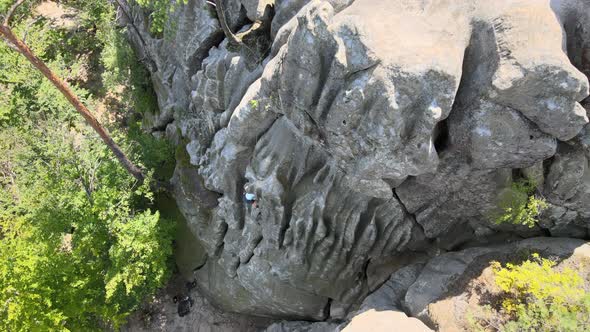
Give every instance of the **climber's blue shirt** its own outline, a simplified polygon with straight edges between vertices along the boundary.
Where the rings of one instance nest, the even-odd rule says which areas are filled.
[[[251,201],[255,200],[256,199],[256,195],[251,193],[246,193],[245,196],[246,200]]]

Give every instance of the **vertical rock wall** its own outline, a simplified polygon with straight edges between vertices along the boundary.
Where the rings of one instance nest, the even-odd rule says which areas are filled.
[[[587,237],[590,220],[590,130],[587,110],[579,103],[587,97],[590,68],[590,4],[586,1],[486,1],[294,0],[225,0],[229,24],[235,32],[249,32],[252,25],[265,27],[243,46],[231,45],[222,32],[214,10],[203,0],[190,0],[171,16],[169,31],[161,40],[148,33],[148,14],[134,4],[121,8],[121,23],[126,25],[137,52],[151,72],[161,111],[145,123],[177,144],[177,166],[173,180],[176,200],[208,258],[194,273],[201,290],[214,302],[228,310],[257,315],[314,320],[343,317],[396,269],[418,257],[475,243],[490,243],[542,234]],[[534,178],[550,205],[536,228],[494,224],[489,216],[497,209],[498,199],[521,177]],[[257,196],[256,206],[244,201],[245,188]],[[268,22],[268,5],[274,14]]]

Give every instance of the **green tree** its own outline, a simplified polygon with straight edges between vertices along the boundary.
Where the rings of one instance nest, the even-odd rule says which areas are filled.
[[[3,131],[2,141],[13,149],[20,144],[18,155],[10,157],[11,184],[4,183],[2,198],[0,257],[0,331],[61,329],[76,330],[98,328],[97,323],[103,322],[117,326],[146,297],[164,283],[169,273],[173,224],[148,209],[154,199],[147,185],[136,188],[134,179],[118,166],[98,139],[78,141],[82,135],[73,128],[45,125],[30,135],[22,132]],[[24,138],[26,143],[19,143]]]
[[[171,271],[173,221],[162,219],[155,207],[154,194],[148,186],[153,172],[147,172],[148,181],[141,185],[123,169],[94,131],[80,119],[79,115],[65,98],[28,62],[6,45],[0,45],[0,331],[87,331],[119,326],[139,304],[165,282]],[[105,1],[67,1],[81,10],[82,25],[77,33],[84,33],[83,37],[71,38],[71,32],[55,30],[44,19],[24,20],[14,28],[22,36],[26,30],[27,43],[52,70],[63,77],[71,77],[83,64],[84,54],[95,56],[105,79],[96,87],[83,88],[74,79],[69,84],[90,105],[100,102],[108,90],[118,87],[115,98],[120,100],[103,118],[110,119],[124,113],[126,120],[123,125],[114,121],[105,121],[111,133],[135,164],[157,172],[173,164],[172,149],[169,145],[141,132],[139,125],[141,118],[133,110],[141,104],[155,106],[147,75],[118,31],[113,27],[114,11]]]
[[[6,13],[2,24],[0,24],[0,37],[13,49],[24,56],[35,68],[53,84],[84,119],[89,126],[91,126],[113,153],[123,167],[140,182],[143,181],[145,176],[140,168],[132,162],[126,154],[113,139],[107,130],[98,120],[66,82],[59,76],[40,58],[35,53],[25,42],[16,35],[11,27],[11,20],[15,11],[26,1],[24,0],[16,0]]]

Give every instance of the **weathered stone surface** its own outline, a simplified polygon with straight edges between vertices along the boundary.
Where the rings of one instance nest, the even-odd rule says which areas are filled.
[[[541,130],[561,140],[567,140],[576,136],[584,125],[589,121],[585,111],[578,102],[588,96],[588,79],[572,65],[563,49],[565,41],[563,29],[556,14],[550,9],[548,1],[502,1],[479,8],[488,19],[493,32],[494,46],[488,48],[494,50],[497,62],[492,78],[492,89],[488,93],[491,99],[509,107],[516,109],[539,126]]]
[[[282,322],[276,323],[269,326],[264,332],[335,332],[339,330],[339,325],[334,323],[323,322],[319,322],[313,323],[302,321],[298,321],[288,322],[284,321]]]
[[[477,169],[526,168],[531,166],[554,155],[556,150],[557,142],[554,138],[540,131],[536,126],[513,109],[483,100],[464,109],[456,108],[448,121],[451,143],[460,150],[464,150],[470,159],[473,167]]]
[[[441,162],[436,173],[422,175],[406,180],[396,191],[402,202],[424,228],[426,235],[430,238],[443,236],[441,241],[448,248],[478,237],[487,237],[499,230],[506,230],[505,226],[500,227],[490,222],[499,197],[511,187],[511,182],[516,180],[514,170],[522,169],[521,176],[528,169],[554,156],[557,145],[556,139],[569,139],[579,133],[587,121],[585,112],[577,102],[587,95],[588,80],[575,69],[561,49],[564,32],[547,2],[512,2],[481,3],[474,12],[473,29],[469,46],[466,50],[461,84],[451,114],[438,134],[438,147]],[[547,105],[560,102],[554,100],[569,100],[564,104],[560,104],[555,113]],[[539,19],[547,21],[545,30],[535,29]],[[561,82],[559,88],[541,83],[549,78],[553,82]],[[524,229],[514,229],[521,235],[529,236],[535,234]],[[580,19],[570,10],[564,10],[572,21]],[[543,119],[538,119],[534,113],[544,110]],[[543,121],[550,121],[557,127],[551,128]],[[444,241],[447,234],[456,241]],[[565,227],[578,228],[569,221]],[[555,40],[552,46],[548,44],[551,39]],[[587,227],[587,219],[581,223]],[[567,112],[567,117],[558,113]],[[520,12],[525,14],[513,17]],[[541,57],[544,61],[534,60]]]
[[[588,222],[590,218],[590,176],[589,159],[583,148],[579,145],[570,145],[561,143],[557,152],[549,166],[543,192],[551,206],[543,215],[543,221],[552,234],[563,236],[588,237]]]
[[[360,309],[348,315],[343,323],[318,322],[314,323],[306,322],[282,322],[276,323],[268,327],[264,332],[287,332],[306,331],[311,332],[364,331],[431,331],[425,325],[415,318],[409,318],[401,310],[405,294],[410,286],[413,284],[423,268],[424,263],[417,262],[406,266],[394,272],[386,282],[362,302]]]
[[[370,310],[385,311],[392,311],[396,310],[401,311],[404,305],[404,298],[406,293],[410,286],[412,286],[420,274],[423,268],[425,263],[414,263],[404,267],[393,273],[385,283],[374,292],[365,298],[360,306],[360,309],[354,313],[351,313],[348,318],[352,319],[362,313]]]
[[[195,272],[199,286],[214,303],[230,311],[294,319],[341,319],[358,309],[363,299],[393,272],[418,257],[471,244],[492,243],[520,236],[549,234],[586,237],[590,223],[589,127],[586,111],[579,102],[587,97],[590,68],[590,4],[583,0],[421,1],[361,0],[276,0],[269,31],[259,37],[271,47],[258,53],[227,43],[214,13],[203,0],[191,0],[172,15],[177,31],[161,40],[148,33],[145,13],[136,6],[125,8],[130,17],[122,16],[139,55],[150,70],[161,112],[145,121],[152,131],[163,131],[178,147],[176,171],[173,180],[175,197],[191,231],[207,255],[206,263]],[[495,224],[490,216],[497,210],[498,201],[520,177],[534,178],[550,206],[535,229]],[[228,22],[234,31],[244,31],[264,17],[267,0],[227,0]],[[245,186],[257,196],[256,206],[244,201]],[[382,298],[401,304],[395,287]],[[416,293],[416,309],[421,295]]]

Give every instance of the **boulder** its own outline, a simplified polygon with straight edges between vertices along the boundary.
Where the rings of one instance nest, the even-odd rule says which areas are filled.
[[[511,239],[547,234],[586,237],[590,223],[588,161],[590,140],[587,112],[581,103],[588,95],[590,61],[589,4],[583,0],[435,0],[413,1],[391,0],[225,0],[228,23],[233,32],[249,31],[254,26],[265,26],[242,46],[229,44],[212,9],[206,0],[189,0],[170,15],[170,30],[164,38],[149,33],[149,15],[136,5],[121,7],[121,19],[138,54],[150,72],[161,112],[145,116],[145,126],[157,135],[166,135],[177,147],[177,165],[173,181],[175,198],[192,235],[181,238],[195,255],[183,251],[183,273],[192,273],[204,294],[215,304],[230,311],[288,319],[339,320],[361,308],[363,300],[394,272],[426,256],[467,246],[502,243]],[[535,228],[495,224],[492,215],[514,182],[533,177],[549,205]],[[431,300],[417,294],[412,313]],[[246,186],[257,195],[256,205],[245,201]],[[398,291],[392,291],[388,300],[400,304]],[[469,260],[452,263],[458,268]],[[269,3],[275,16],[268,16]]]
[[[432,330],[419,320],[415,318],[410,318],[400,311],[381,311],[369,310],[352,319],[352,321],[345,328],[340,331],[345,332],[361,332],[365,331],[382,332],[431,332]]]

